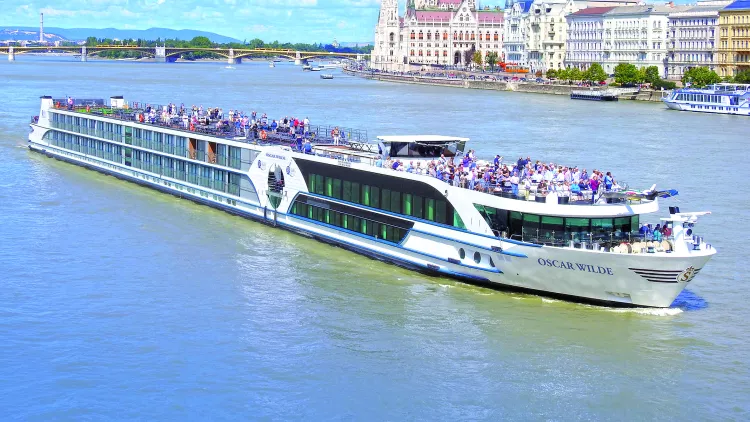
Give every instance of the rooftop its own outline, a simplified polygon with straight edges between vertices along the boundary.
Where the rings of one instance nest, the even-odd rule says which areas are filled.
[[[571,15],[578,16],[587,15],[602,15],[610,11],[616,7],[590,7],[583,9],[579,10]]]
[[[377,139],[386,142],[402,142],[406,143],[423,142],[465,142],[469,140],[469,138],[454,137],[439,135],[395,135],[391,136],[378,136]]]
[[[723,10],[750,10],[750,0],[738,0],[734,2],[725,7]]]

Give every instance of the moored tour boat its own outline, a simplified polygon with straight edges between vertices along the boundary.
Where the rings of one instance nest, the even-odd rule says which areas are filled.
[[[676,191],[658,190],[610,192],[596,199],[564,197],[530,189],[513,193],[502,190],[487,193],[450,185],[434,177],[381,167],[381,155],[420,163],[462,155],[469,139],[434,135],[382,136],[370,143],[365,135],[351,129],[308,127],[308,133],[315,133],[315,144],[300,150],[289,135],[278,132],[265,133],[260,143],[232,125],[188,127],[170,106],[127,104],[122,97],[112,97],[108,107],[100,100],[86,100],[86,105],[67,107],[65,101],[44,96],[38,117],[33,118],[27,147],[39,153],[337,245],[365,255],[430,274],[441,275],[491,287],[516,289],[580,301],[614,305],[668,307],[717,251],[693,232],[697,219],[706,213],[681,212],[674,207],[662,221],[671,231],[661,242],[638,235],[640,216],[659,211],[659,199],[676,195]]]
[[[667,107],[674,110],[737,115],[750,116],[750,85],[746,84],[719,83],[707,87],[703,89],[691,88],[684,88],[675,90],[663,100]]]

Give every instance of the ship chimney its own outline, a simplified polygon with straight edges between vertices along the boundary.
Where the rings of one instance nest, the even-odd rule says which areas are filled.
[[[40,13],[40,24],[39,41],[40,43],[44,43],[45,42],[44,40],[43,21],[43,13]]]

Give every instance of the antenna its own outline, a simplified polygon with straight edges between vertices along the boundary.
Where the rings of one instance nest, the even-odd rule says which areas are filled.
[[[40,13],[40,22],[39,41],[40,43],[44,43],[44,39],[43,20],[43,13]]]

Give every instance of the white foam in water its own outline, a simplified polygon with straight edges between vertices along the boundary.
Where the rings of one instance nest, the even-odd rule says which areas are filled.
[[[678,308],[610,308],[609,310],[613,312],[624,313],[634,313],[643,315],[660,316],[674,316],[684,312],[682,309]]]

